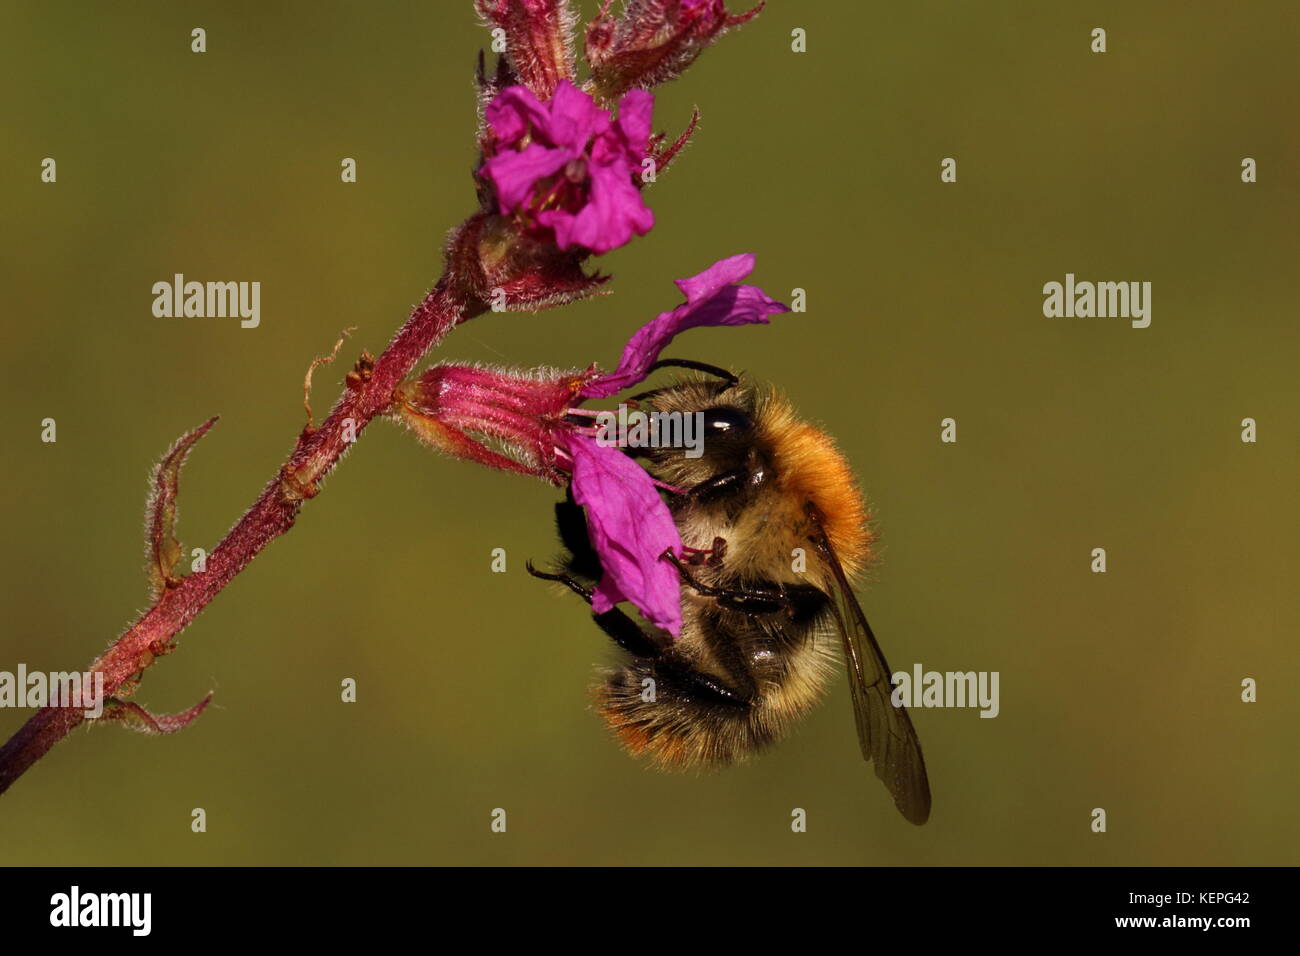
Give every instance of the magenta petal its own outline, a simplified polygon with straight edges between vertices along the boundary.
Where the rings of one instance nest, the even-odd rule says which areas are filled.
[[[582,92],[568,80],[561,80],[549,104],[550,116],[549,133],[554,144],[573,147],[579,151],[584,151],[589,140],[607,130],[611,124],[608,115],[598,107],[590,96]]]
[[[538,222],[555,230],[557,247],[565,250],[577,244],[600,255],[627,243],[633,234],[644,235],[654,226],[654,216],[642,200],[640,192],[632,185],[626,168],[620,162],[606,166],[592,164],[590,171],[590,192],[587,204],[576,213],[559,210],[548,210],[538,215]]]
[[[645,153],[651,134],[654,96],[645,90],[638,89],[627,92],[620,100],[616,122],[628,145],[628,160],[639,165]]]
[[[581,153],[567,149],[550,149],[536,143],[530,143],[523,151],[508,151],[497,155],[484,164],[483,173],[494,184],[502,211],[512,212],[522,205],[530,195],[536,182],[556,172]]]
[[[689,305],[696,305],[730,285],[746,277],[753,271],[756,257],[751,252],[734,255],[718,261],[697,275],[684,279],[675,280],[675,284],[685,296]]]
[[[545,106],[539,102],[531,91],[522,86],[513,86],[501,91],[485,109],[485,118],[499,141],[506,145],[514,145],[531,129],[549,139],[550,116]]]
[[[631,601],[651,624],[678,636],[681,626],[680,585],[677,569],[661,557],[666,550],[681,553],[681,539],[670,513],[645,470],[615,447],[599,445],[594,439],[571,434],[565,440],[573,462],[572,490],[575,502],[586,509],[589,538],[600,559],[605,574],[593,595],[592,611],[603,614],[620,601]]]
[[[587,398],[603,398],[623,390],[643,380],[662,351],[675,336],[686,329],[703,326],[736,325],[767,322],[769,315],[789,311],[787,306],[769,297],[757,286],[733,284],[753,271],[754,258],[753,254],[740,254],[720,261],[697,275],[676,283],[688,300],[670,312],[662,313],[639,329],[627,343],[615,371],[596,380],[582,390],[581,395]]]

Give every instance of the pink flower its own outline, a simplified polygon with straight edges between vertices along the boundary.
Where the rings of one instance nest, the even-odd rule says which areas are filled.
[[[629,92],[620,100],[617,118],[613,119],[567,79],[559,82],[550,101],[542,104],[526,86],[512,86],[501,91],[486,108],[485,117],[493,134],[481,174],[494,186],[501,213],[517,215],[527,223],[553,231],[559,249],[580,246],[600,255],[628,242],[634,234],[643,235],[654,226],[654,216],[642,200],[634,179],[649,148],[653,95],[639,90]]]
[[[754,255],[742,254],[723,259],[693,277],[676,281],[687,301],[643,325],[628,342],[614,372],[602,373],[597,367],[567,371],[539,370],[531,374],[451,365],[435,366],[398,391],[396,405],[403,419],[425,440],[448,453],[494,467],[535,475],[558,484],[568,476],[576,502],[585,508],[591,542],[601,561],[604,575],[593,595],[593,611],[601,614],[623,600],[634,604],[650,623],[677,636],[681,629],[679,572],[662,557],[667,550],[680,555],[683,545],[670,512],[650,475],[618,447],[597,442],[593,429],[577,423],[586,413],[580,407],[584,399],[607,397],[643,381],[664,348],[680,332],[699,326],[766,323],[769,316],[789,309],[754,286],[737,284],[753,270]],[[489,447],[470,435],[495,439],[504,445],[505,453]]]

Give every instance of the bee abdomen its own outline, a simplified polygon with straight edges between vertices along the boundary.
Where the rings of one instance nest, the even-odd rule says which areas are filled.
[[[665,769],[700,769],[726,766],[741,760],[777,740],[797,714],[781,712],[779,688],[768,694],[739,691],[713,677],[661,658],[657,660],[635,659],[622,668],[609,672],[595,690],[597,710],[615,736],[632,756],[645,757]]]

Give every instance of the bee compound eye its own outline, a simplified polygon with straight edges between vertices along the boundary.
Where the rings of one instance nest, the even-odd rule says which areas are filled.
[[[702,412],[705,429],[707,434],[715,436],[735,436],[746,433],[752,428],[751,418],[744,412],[737,408],[724,406],[707,409]]]

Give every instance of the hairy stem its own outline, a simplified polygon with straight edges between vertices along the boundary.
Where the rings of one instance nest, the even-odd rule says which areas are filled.
[[[304,502],[318,493],[321,479],[335,466],[351,444],[348,436],[358,434],[373,418],[389,409],[394,389],[424,356],[452,327],[482,311],[481,305],[468,306],[460,301],[444,278],[431,290],[373,365],[360,363],[348,379],[348,386],[321,427],[304,429],[284,466],[207,559],[205,571],[191,574],[163,590],[155,604],[88,668],[103,673],[104,697],[110,697],[172,647],[172,639],[270,542],[290,529]],[[82,707],[44,707],[31,717],[0,750],[0,794],[54,745],[85,719]]]

